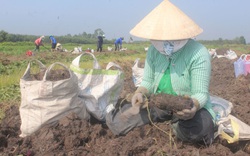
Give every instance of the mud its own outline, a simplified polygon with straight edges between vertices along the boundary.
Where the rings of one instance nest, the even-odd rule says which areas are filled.
[[[166,110],[168,110],[174,112],[180,111],[184,109],[191,109],[193,106],[193,102],[191,98],[183,96],[175,96],[167,94],[157,94],[155,95],[151,95],[150,99],[149,100],[149,105],[154,105],[161,109]]]
[[[70,74],[68,70],[58,69],[53,69],[55,70],[50,70],[48,74],[47,73],[47,77],[46,80],[53,81],[57,81],[70,78]],[[28,81],[43,80],[45,73],[45,71],[40,71],[40,72],[32,74],[30,74],[30,75],[27,79]]]

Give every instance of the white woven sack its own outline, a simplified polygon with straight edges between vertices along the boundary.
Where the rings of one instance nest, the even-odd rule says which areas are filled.
[[[132,68],[132,77],[135,87],[139,87],[142,81],[144,70],[144,68],[141,68],[138,66],[140,58],[137,58],[134,62],[134,64]]]
[[[236,59],[237,58],[237,54],[233,51],[230,49],[229,51],[228,49],[225,55],[225,57],[231,60]]]
[[[216,119],[215,120],[217,125],[222,119],[223,121],[225,117],[226,119],[231,112],[233,108],[233,104],[231,102],[224,99],[220,97],[212,95],[210,95],[210,99],[212,106],[212,108],[216,115]]]
[[[212,104],[213,111],[216,113],[216,123],[218,127],[218,131],[215,133],[215,137],[219,136],[220,134],[221,138],[228,140],[228,143],[232,143],[236,142],[240,140],[250,140],[250,126],[240,120],[231,114],[232,108],[233,110],[233,105],[231,102],[224,99],[216,96],[210,95],[210,99]]]
[[[222,98],[215,96],[210,95],[210,97],[214,112],[216,113],[216,123],[218,127],[218,131],[215,133],[215,137],[221,135],[221,138],[227,139],[228,143],[232,143],[236,142],[240,140],[250,140],[250,126],[240,120],[231,114],[231,112],[233,108],[233,104],[230,102]]]
[[[28,66],[23,76],[20,80],[21,98],[20,112],[21,122],[21,132],[20,137],[25,137],[29,135],[38,130],[41,126],[45,124],[49,124],[57,121],[71,112],[75,112],[80,118],[85,119],[89,119],[89,114],[86,109],[85,103],[78,97],[79,90],[77,82],[77,78],[67,67],[62,64],[57,62],[53,64],[46,70],[46,68],[40,61],[36,60],[40,67],[40,71],[46,71],[44,75],[43,80],[30,80],[30,74],[31,62],[29,62]],[[55,65],[59,65],[68,70],[70,74],[70,78],[56,81],[50,81],[46,80],[51,70]]]
[[[228,143],[232,143],[237,142],[241,140],[250,140],[250,126],[237,118],[234,116],[230,114],[223,120],[221,120],[219,124],[218,129],[217,135],[219,135],[222,137],[220,138],[226,139]]]
[[[108,105],[112,105],[115,106],[117,102],[124,85],[124,76],[120,66],[112,62],[107,65],[106,69],[101,69],[99,64],[95,56],[91,53],[84,53],[75,58],[69,68],[77,75],[80,89],[80,97],[85,100],[86,105],[89,112],[96,118],[101,121],[105,121],[105,117],[108,110]],[[85,69],[80,67],[80,57],[88,55],[92,56],[93,60],[93,68],[89,69]],[[116,69],[111,69],[113,67]]]

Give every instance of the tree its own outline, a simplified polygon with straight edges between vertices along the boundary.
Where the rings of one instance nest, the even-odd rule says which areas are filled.
[[[0,42],[3,42],[7,40],[7,37],[8,33],[2,30],[0,32]]]
[[[246,41],[244,37],[242,36],[240,36],[239,41],[240,44],[242,44],[246,45]]]
[[[221,38],[219,38],[218,41],[219,44],[223,44],[223,39]]]
[[[67,34],[66,37],[72,37],[71,34]]]
[[[103,30],[99,28],[95,30],[93,36],[95,38],[97,38],[97,36],[106,34],[102,31]]]
[[[82,35],[82,37],[86,38],[88,35],[86,32],[83,32]]]

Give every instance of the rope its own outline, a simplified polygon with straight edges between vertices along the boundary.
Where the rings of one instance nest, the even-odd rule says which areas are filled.
[[[157,129],[161,131],[167,135],[169,136],[170,144],[170,148],[172,148],[172,142],[171,144],[172,140],[175,148],[176,150],[177,148],[175,141],[174,143],[174,138],[172,136],[171,130],[170,128],[170,133],[169,133],[166,131],[165,131],[156,125],[152,120],[150,114],[148,103],[148,98],[144,95],[146,98],[145,102],[148,114],[148,117],[152,125],[157,128]]]

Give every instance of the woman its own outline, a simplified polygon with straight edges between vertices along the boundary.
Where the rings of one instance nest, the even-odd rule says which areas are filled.
[[[125,38],[121,37],[117,39],[116,39],[114,43],[115,45],[115,51],[117,51],[118,50],[119,52],[122,47],[122,40],[125,40],[123,39]]]
[[[44,46],[43,43],[43,39],[44,41],[45,36],[40,36],[42,37],[37,38],[34,43],[35,43],[35,47],[36,46],[34,51],[39,51],[40,49],[39,48],[41,45]]]
[[[143,95],[147,95],[161,93],[176,95],[182,95],[189,96],[193,102],[193,107],[190,109],[185,109],[176,113],[174,116],[178,118],[178,121],[172,125],[174,131],[177,137],[185,141],[190,141],[196,143],[202,143],[209,145],[213,142],[214,136],[214,122],[215,114],[212,108],[209,97],[209,88],[211,68],[210,55],[205,47],[193,39],[192,39],[202,32],[202,29],[180,10],[167,0],[165,0],[153,10],[140,22],[130,31],[132,35],[150,40],[152,44],[148,50],[145,62],[144,74],[141,85],[136,91],[132,98],[132,106],[139,106],[143,104]]]
[[[55,51],[55,50],[57,43],[57,42],[54,36],[49,36],[49,37],[51,44],[51,51]]]
[[[97,44],[97,52],[100,51],[98,52],[102,52],[103,41],[103,37],[104,39],[105,37],[104,33],[101,37],[99,34]]]

